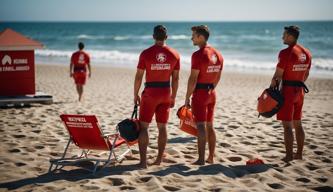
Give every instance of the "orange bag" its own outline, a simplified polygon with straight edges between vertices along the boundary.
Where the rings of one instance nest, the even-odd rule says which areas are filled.
[[[185,132],[192,135],[197,137],[198,135],[198,131],[196,127],[195,120],[194,122],[194,117],[191,110],[188,108],[184,106],[183,106],[179,108],[177,112],[177,115],[180,120],[180,129]]]
[[[277,113],[283,105],[284,99],[282,95],[278,89],[268,88],[267,90],[266,88],[258,99],[257,110],[259,114],[258,117],[261,116],[263,116],[267,118],[271,117]]]

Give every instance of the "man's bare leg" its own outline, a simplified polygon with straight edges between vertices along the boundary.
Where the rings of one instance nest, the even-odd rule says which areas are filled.
[[[158,154],[156,159],[153,165],[160,165],[162,161],[163,156],[167,141],[167,135],[166,124],[161,123],[157,123],[158,129],[159,129],[158,140]]]
[[[204,165],[205,163],[205,152],[206,136],[206,132],[205,128],[206,122],[197,122],[198,136],[197,140],[198,150],[199,159],[192,164],[196,165]]]
[[[292,121],[282,121],[282,122],[284,129],[284,142],[286,151],[286,155],[284,159],[283,157],[283,161],[288,162],[293,160],[293,138]]]
[[[296,138],[297,146],[297,150],[295,156],[294,154],[294,159],[302,159],[303,148],[304,146],[305,135],[302,125],[301,120],[297,120],[293,121],[293,126],[294,124]]]
[[[83,85],[76,85],[78,96],[79,94],[79,99],[77,100],[81,101],[83,92]]]
[[[149,123],[144,122],[140,122],[140,131],[138,141],[139,147],[140,159],[140,163],[137,165],[141,168],[147,168],[147,149],[149,141],[148,131]]]
[[[213,164],[214,162],[214,158],[216,143],[216,136],[215,131],[213,127],[213,123],[211,122],[207,122],[207,129],[206,127],[207,132],[207,136],[209,151],[209,155],[206,161],[208,163]]]

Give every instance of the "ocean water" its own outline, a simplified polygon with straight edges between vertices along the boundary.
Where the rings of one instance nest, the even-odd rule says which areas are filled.
[[[206,24],[210,28],[211,34],[209,41],[210,44],[220,50],[225,60],[225,68],[235,69],[249,71],[273,71],[276,65],[278,52],[282,49],[286,47],[281,40],[284,26],[295,24],[301,27],[301,34],[299,39],[299,43],[310,49],[313,55],[313,72],[333,76],[333,22],[205,22],[201,23],[191,22],[98,22],[53,22],[49,23],[45,22],[18,22],[12,23],[2,22],[0,25],[0,31],[8,27],[26,35],[41,42],[45,45],[44,49],[36,51],[36,63],[68,65],[71,55],[77,48],[77,44],[80,40],[86,44],[86,50],[91,56],[92,65],[99,65],[131,68],[135,68],[137,63],[140,52],[153,44],[152,33],[153,27],[158,24],[162,24],[166,26],[168,30],[168,37],[167,44],[177,50],[181,56],[181,62],[182,68],[189,69],[191,55],[197,48],[192,45],[191,38],[191,26],[201,24]]]

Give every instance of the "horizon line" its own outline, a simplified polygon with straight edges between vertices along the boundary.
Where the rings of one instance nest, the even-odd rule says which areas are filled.
[[[197,22],[232,22],[333,22],[333,20],[327,19],[329,20],[206,20],[198,21],[192,20],[194,21],[188,20],[139,20],[111,20],[107,21],[97,20],[51,20],[25,20],[21,21],[17,20],[10,20],[6,21],[0,20],[0,22],[8,23],[11,22],[15,23],[24,22],[38,23],[39,22],[48,22],[52,23],[62,22],[67,23],[65,22],[72,23],[76,23],[74,22],[81,23],[95,22],[98,23],[106,23],[110,22],[119,23],[123,22],[124,23],[142,23],[161,22],[172,22],[177,23],[177,22],[181,23],[192,22],[196,23]]]

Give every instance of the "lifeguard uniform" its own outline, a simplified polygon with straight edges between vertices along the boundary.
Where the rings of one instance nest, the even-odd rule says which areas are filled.
[[[302,109],[304,98],[304,91],[308,89],[306,87],[304,84],[306,73],[310,70],[311,64],[311,55],[309,51],[300,45],[296,44],[296,45],[291,46],[279,52],[279,61],[276,67],[283,69],[284,71],[282,79],[283,84],[282,88],[282,92],[284,99],[284,103],[282,107],[277,114],[277,119],[284,121],[301,120],[302,114]]]
[[[193,93],[192,98],[192,111],[196,122],[213,122],[214,109],[216,101],[216,94],[214,88],[214,84],[217,80],[218,76],[220,72],[223,68],[223,58],[221,54],[217,50],[207,44],[206,46],[193,53],[192,58],[192,62],[191,69],[200,70],[197,81],[196,87]]]
[[[88,54],[83,51],[78,51],[74,53],[73,52],[71,59],[71,63],[73,63],[74,67],[74,72],[73,76],[74,78],[75,84],[80,85],[84,85],[86,81],[87,75],[87,66],[90,62],[90,58]]]
[[[145,122],[150,123],[155,112],[156,122],[161,123],[167,123],[169,115],[171,100],[170,78],[174,70],[180,70],[180,58],[178,53],[173,49],[167,46],[162,46],[154,45],[141,53],[137,67],[139,69],[146,70],[145,84],[145,88],[142,94],[141,98],[140,107],[139,120]]]

